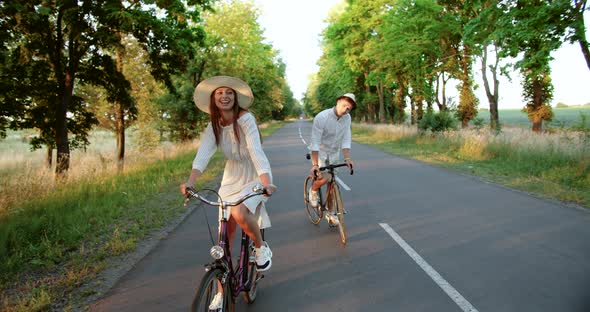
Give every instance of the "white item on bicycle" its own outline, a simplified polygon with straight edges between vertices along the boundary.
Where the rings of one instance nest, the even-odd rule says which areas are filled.
[[[255,251],[257,271],[261,272],[262,271],[267,271],[272,265],[272,252],[269,247],[267,242],[263,242],[263,243],[260,248],[255,248]]]
[[[223,293],[221,292],[217,292],[210,304],[209,306],[209,310],[217,310],[222,308],[223,298]]]
[[[314,191],[310,189],[309,194],[309,199],[310,203],[313,208],[317,208],[319,200],[319,195],[317,191]]]
[[[335,214],[327,213],[326,216],[327,221],[328,219],[329,224],[334,225],[339,225],[339,221],[336,215]]]

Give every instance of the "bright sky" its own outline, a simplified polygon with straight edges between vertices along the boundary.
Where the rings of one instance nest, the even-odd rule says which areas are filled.
[[[322,53],[319,42],[321,32],[327,25],[324,21],[327,17],[330,9],[343,0],[254,0],[261,10],[259,22],[264,30],[265,36],[275,49],[279,50],[281,56],[287,67],[287,79],[295,98],[301,99],[307,88],[309,75],[318,71],[317,63]],[[552,54],[555,59],[551,64],[554,88],[554,96],[553,105],[560,102],[570,105],[590,103],[590,73],[578,44],[573,45],[565,44],[562,48]],[[522,108],[520,77],[514,74],[510,83],[506,78],[500,77],[500,108]],[[478,69],[475,73],[476,82],[481,86],[475,93],[480,100],[479,108],[488,108],[488,103],[481,79],[481,73]],[[590,39],[590,12],[586,12],[585,18],[587,33],[586,37]],[[447,94],[451,96],[458,94],[453,87],[448,87]],[[474,68],[480,69],[479,62]],[[458,96],[454,99],[458,103]]]

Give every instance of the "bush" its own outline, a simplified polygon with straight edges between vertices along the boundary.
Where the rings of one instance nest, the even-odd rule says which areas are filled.
[[[555,107],[558,108],[566,108],[569,106],[561,102],[558,103],[557,103]]]
[[[580,111],[578,121],[574,124],[573,124],[571,128],[575,131],[580,131],[588,133],[590,133],[590,120],[589,116],[581,112]]]
[[[437,112],[428,111],[418,123],[418,128],[423,131],[429,130],[433,132],[440,132],[445,131],[451,129],[456,129],[458,122],[451,113],[447,111],[443,111]]]

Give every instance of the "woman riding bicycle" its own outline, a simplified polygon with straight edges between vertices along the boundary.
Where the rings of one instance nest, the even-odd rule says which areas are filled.
[[[348,168],[352,169],[354,164],[350,157],[351,139],[351,119],[349,112],[356,107],[356,102],[354,94],[348,93],[337,98],[335,107],[324,110],[316,115],[313,121],[313,125],[309,149],[311,153],[312,168],[310,170],[310,174],[314,176],[318,176],[318,179],[314,182],[310,191],[310,202],[313,207],[317,207],[319,199],[318,189],[328,182],[328,174],[322,174],[320,175],[318,171],[319,167],[325,166],[328,161],[333,164],[339,162],[343,155]],[[338,220],[333,211],[331,211],[325,215],[330,224],[338,224]]]
[[[211,158],[219,146],[227,160],[220,188],[218,192],[223,201],[233,201],[250,192],[255,185],[259,183],[265,188],[269,196],[277,189],[272,183],[272,176],[270,164],[262,148],[260,134],[254,116],[248,110],[253,101],[253,93],[247,83],[235,77],[223,76],[216,76],[205,80],[198,84],[194,93],[194,101],[197,107],[210,116],[210,122],[201,136],[201,142],[192,166],[192,170],[188,181],[180,186],[182,194],[186,196],[186,188],[194,186],[195,182],[201,175],[206,168]],[[248,199],[238,206],[231,208],[231,215],[228,224],[228,231],[231,243],[236,229],[236,223],[243,229],[254,242],[257,271],[265,271],[271,268],[272,262],[272,253],[268,245],[262,238],[260,229],[272,226],[265,207],[265,203],[268,198],[264,196],[256,196]]]

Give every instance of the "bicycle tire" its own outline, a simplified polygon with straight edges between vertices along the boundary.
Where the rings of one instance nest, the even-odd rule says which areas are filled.
[[[224,275],[224,271],[218,267],[205,273],[201,281],[198,289],[191,305],[191,312],[209,312],[209,304],[217,292],[218,283]],[[223,311],[234,311],[234,303],[229,285],[227,282],[222,284],[224,294],[223,305]]]
[[[257,271],[256,266],[255,257],[253,257],[253,253],[254,243],[252,240],[249,240],[249,246],[248,250],[249,254],[247,255],[249,259],[247,267],[247,275],[250,282],[250,288],[248,291],[244,291],[243,295],[244,299],[248,304],[252,304],[256,300],[258,288],[258,281],[261,277],[262,273]],[[261,236],[264,241],[264,229],[261,229]]]
[[[322,218],[322,213],[320,207],[322,203],[318,203],[317,207],[314,208],[311,204],[309,200],[309,191],[314,181],[312,176],[307,176],[304,183],[304,204],[306,208],[306,212],[311,223],[315,225],[319,224]],[[321,189],[317,191],[321,193]]]
[[[343,202],[341,197],[341,193],[336,185],[333,186],[332,194],[331,194],[334,199],[335,206],[338,219],[339,222],[338,227],[341,240],[342,244],[346,245],[347,240],[346,233],[346,229],[344,219],[345,212]]]

